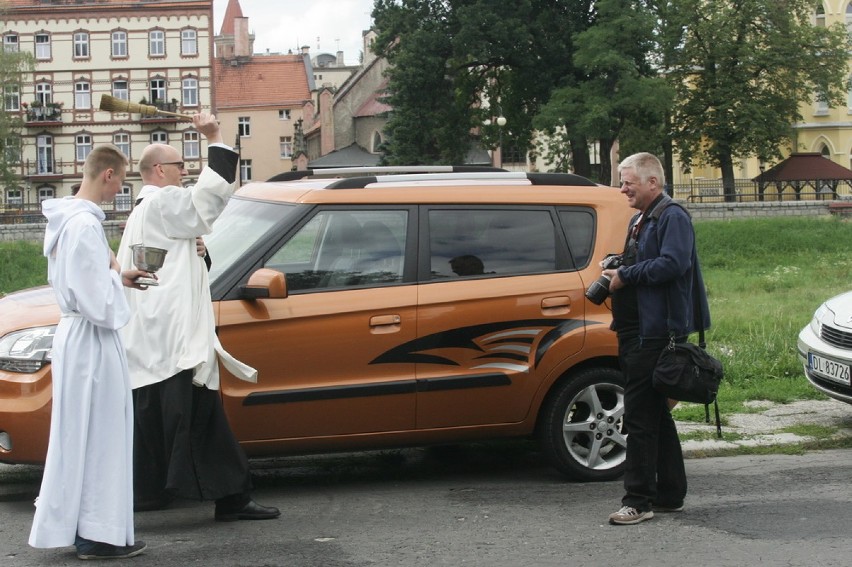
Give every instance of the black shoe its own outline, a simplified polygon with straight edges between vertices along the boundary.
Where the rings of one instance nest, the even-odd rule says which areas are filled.
[[[114,559],[127,558],[133,557],[143,553],[147,546],[143,541],[137,540],[132,546],[118,546],[79,538],[76,544],[77,548],[77,557],[82,560]]]
[[[273,519],[280,516],[280,511],[274,507],[267,507],[260,505],[251,499],[242,509],[230,512],[224,512],[217,510],[215,513],[215,520],[220,522],[243,520],[260,520]]]

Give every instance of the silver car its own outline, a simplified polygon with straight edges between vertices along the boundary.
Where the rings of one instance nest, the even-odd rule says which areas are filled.
[[[798,335],[798,351],[804,367],[806,377],[813,386],[827,395],[841,401],[852,403],[852,384],[850,384],[850,367],[852,367],[852,290],[829,299],[817,309],[810,323]]]

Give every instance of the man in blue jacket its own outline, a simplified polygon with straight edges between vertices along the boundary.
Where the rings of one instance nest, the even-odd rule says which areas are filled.
[[[685,341],[690,333],[698,330],[700,315],[704,328],[709,327],[710,321],[706,295],[695,251],[694,231],[689,214],[663,191],[665,179],[661,162],[649,152],[630,155],[619,166],[622,193],[627,197],[629,205],[640,212],[631,219],[621,268],[603,271],[611,280],[613,327],[618,336],[620,363],[626,378],[625,397],[625,424],[628,434],[626,464],[624,480],[625,493],[621,509],[609,516],[609,523],[619,525],[632,525],[653,518],[655,512],[680,512],[688,489],[681,447],[667,399],[652,387],[652,374],[660,353],[672,337],[678,342]],[[700,302],[702,314],[693,309],[696,300]]]

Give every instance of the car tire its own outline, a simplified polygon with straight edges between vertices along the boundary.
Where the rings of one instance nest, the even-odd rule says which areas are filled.
[[[586,481],[608,481],[622,476],[625,462],[627,438],[623,420],[624,408],[624,378],[621,372],[615,369],[602,367],[584,369],[556,384],[542,410],[539,434],[544,452],[559,471],[575,480]]]

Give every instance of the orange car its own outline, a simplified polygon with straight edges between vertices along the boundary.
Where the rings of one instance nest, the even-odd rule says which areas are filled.
[[[330,178],[294,172],[291,180],[253,183],[240,188],[205,239],[213,261],[210,277],[219,338],[228,352],[260,371],[257,385],[241,381],[222,371],[221,396],[233,430],[249,456],[287,455],[537,435],[558,470],[581,480],[609,480],[621,474],[627,445],[622,423],[623,385],[608,305],[594,306],[583,294],[600,273],[599,261],[609,253],[620,252],[631,211],[617,189],[599,186],[575,175],[498,172],[461,172],[450,167],[426,173]],[[15,292],[0,300],[0,462],[41,463],[46,453],[50,411],[50,348],[58,311],[49,287]]]

